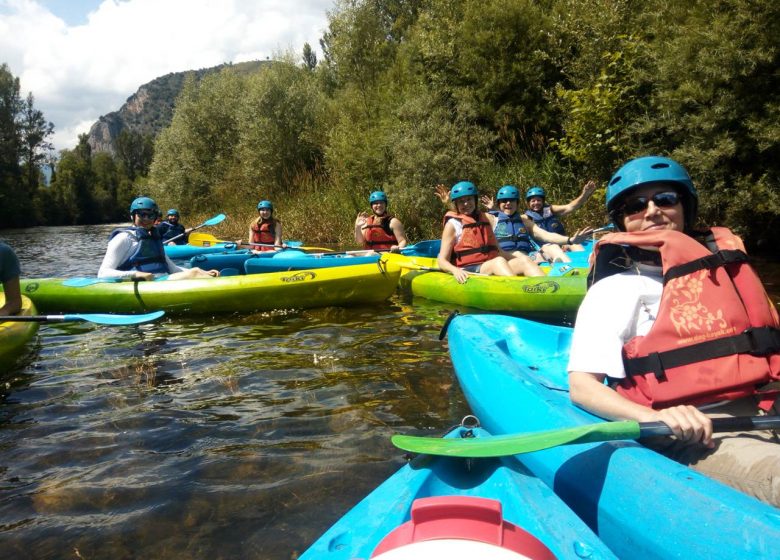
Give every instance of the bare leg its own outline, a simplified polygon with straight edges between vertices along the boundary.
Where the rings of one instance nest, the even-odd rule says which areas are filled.
[[[545,244],[540,251],[545,257],[549,262],[571,262],[571,260],[565,253],[559,245],[555,244]]]
[[[482,264],[480,268],[480,273],[499,276],[513,276],[515,275],[504,257],[498,256]]]
[[[539,266],[526,254],[519,251],[516,251],[512,253],[513,258],[507,262],[515,275],[531,277],[541,276],[545,275]]]
[[[190,269],[186,269],[182,272],[174,273],[168,276],[168,280],[180,280],[184,279],[205,278],[209,278],[215,276],[211,271],[206,271],[198,267],[194,267]]]

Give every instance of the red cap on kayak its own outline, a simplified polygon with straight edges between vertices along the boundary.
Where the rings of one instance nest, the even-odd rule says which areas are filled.
[[[431,557],[463,558],[470,557],[505,559],[554,560],[555,556],[540,540],[521,528],[503,519],[501,503],[495,500],[468,496],[445,496],[416,499],[412,505],[411,520],[392,531],[378,545],[371,557],[377,560],[396,560],[419,558],[423,555]]]

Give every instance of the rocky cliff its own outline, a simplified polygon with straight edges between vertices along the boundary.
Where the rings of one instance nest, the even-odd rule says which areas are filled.
[[[114,142],[123,130],[155,136],[172,121],[175,102],[188,76],[193,76],[197,82],[207,75],[218,72],[229,66],[243,73],[255,72],[269,61],[251,61],[237,64],[223,65],[212,68],[167,74],[141,86],[136,93],[129,97],[125,103],[119,110],[100,117],[98,121],[92,125],[88,135],[88,142],[94,152],[105,152],[114,153]]]

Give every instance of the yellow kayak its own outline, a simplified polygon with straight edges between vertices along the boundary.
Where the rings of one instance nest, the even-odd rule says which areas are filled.
[[[38,327],[38,323],[34,322],[26,322],[6,321],[0,323],[0,368],[4,369],[8,366],[22,353],[27,342],[37,333]],[[22,315],[35,315],[37,311],[35,306],[29,298],[22,296],[22,309],[19,314]],[[4,305],[5,299],[4,293],[0,292],[0,305]]]

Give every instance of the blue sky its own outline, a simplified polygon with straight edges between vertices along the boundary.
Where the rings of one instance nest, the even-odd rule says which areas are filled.
[[[83,25],[87,23],[87,17],[88,13],[97,9],[104,0],[39,0],[39,3],[53,14],[61,19],[70,26]]]
[[[32,92],[36,105],[55,126],[54,144],[57,150],[75,147],[79,133],[85,133],[100,116],[116,110],[143,84],[168,73],[210,67],[225,63],[264,59],[289,50],[299,55],[305,41],[317,50],[320,39],[328,24],[326,12],[333,9],[335,0],[0,0],[0,63],[6,63],[14,75],[20,79],[22,97]]]

